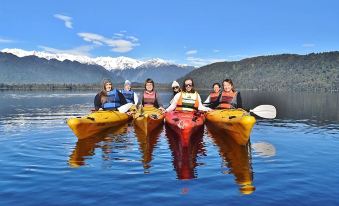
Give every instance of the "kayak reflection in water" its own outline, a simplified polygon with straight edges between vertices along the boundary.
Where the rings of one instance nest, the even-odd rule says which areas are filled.
[[[134,132],[136,137],[139,144],[139,149],[142,154],[142,162],[144,170],[144,173],[150,173],[151,163],[151,162],[153,158],[153,152],[159,140],[160,135],[163,130],[163,127],[159,127],[154,130],[149,134],[145,134],[145,132],[140,128],[135,126],[134,128]]]
[[[127,128],[128,130],[127,123],[118,127],[115,127],[105,132],[99,133],[87,139],[79,140],[76,144],[75,148],[72,153],[69,157],[69,161],[68,162],[70,166],[74,168],[86,165],[86,160],[91,158],[91,156],[95,155],[95,148],[102,148],[102,156],[103,160],[110,160],[109,156],[112,152],[113,148],[112,143],[115,142],[120,142],[127,141],[120,137],[123,134],[127,133]]]
[[[198,164],[197,161],[197,156],[199,155],[203,156],[206,152],[203,145],[203,128],[201,128],[199,132],[194,133],[194,138],[191,138],[187,145],[184,140],[179,136],[173,130],[166,126],[166,134],[171,152],[172,152],[173,164],[175,170],[177,175],[177,178],[181,180],[186,180],[190,179],[197,178],[196,170],[195,169]]]
[[[118,90],[114,88],[113,90],[113,87],[112,82],[107,79],[103,81],[103,89],[95,96],[94,101],[94,106],[96,111],[99,110],[117,110],[117,108],[121,106],[126,104],[127,102],[123,94]]]
[[[230,137],[219,129],[207,122],[208,131],[213,141],[219,148],[219,153],[222,158],[224,163],[223,167],[227,167],[229,171],[226,171],[226,174],[233,174],[235,178],[236,183],[239,185],[239,189],[242,194],[250,194],[254,192],[255,188],[253,185],[253,172],[251,160],[251,149],[250,144],[243,145],[239,145],[234,139]]]

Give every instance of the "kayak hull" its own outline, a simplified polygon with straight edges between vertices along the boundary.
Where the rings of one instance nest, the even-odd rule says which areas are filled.
[[[104,131],[104,130],[119,126],[125,123],[129,120],[129,116],[127,114],[118,112],[119,111],[97,111],[88,115],[80,117],[74,117],[67,119],[67,123],[68,125],[71,129],[78,139],[84,139],[92,137],[97,134]]]
[[[164,120],[164,114],[162,114],[161,110],[158,109],[154,107],[144,107],[142,110],[144,111],[139,111],[135,114],[133,118],[134,125],[144,132],[145,135],[149,134],[158,127],[162,125]]]
[[[177,134],[181,139],[182,146],[188,146],[192,135],[203,129],[204,125],[205,119],[204,115],[200,113],[184,111],[173,111],[166,114],[165,119],[166,124]]]
[[[220,129],[235,140],[238,144],[243,145],[247,144],[249,140],[252,129],[256,121],[254,117],[249,115],[245,110],[241,109],[225,109],[221,110],[215,110],[206,114],[207,122]]]

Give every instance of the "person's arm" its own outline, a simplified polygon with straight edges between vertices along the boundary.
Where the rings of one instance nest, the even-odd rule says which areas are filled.
[[[172,102],[168,108],[167,107],[166,112],[168,112],[172,111],[176,108],[178,100],[179,100],[181,93],[180,92],[178,93],[173,97]]]
[[[118,95],[120,100],[120,104],[122,105],[127,104],[127,102],[124,96],[121,92],[118,91]]]
[[[242,99],[240,93],[241,92],[237,92],[237,100],[236,98],[237,103],[236,108],[242,108]]]
[[[198,101],[199,103],[198,110],[207,111],[211,111],[211,109],[202,105],[202,103],[200,95],[198,93]]]
[[[160,97],[159,96],[158,92],[156,92],[156,101],[159,107],[159,108],[163,108],[163,105]]]
[[[94,106],[96,111],[100,109],[102,106],[100,95],[100,93],[96,94],[96,95],[94,99]]]
[[[137,96],[136,92],[134,92],[134,104],[137,105],[138,103],[138,94]]]
[[[211,103],[210,100],[210,94],[206,99],[204,103]]]

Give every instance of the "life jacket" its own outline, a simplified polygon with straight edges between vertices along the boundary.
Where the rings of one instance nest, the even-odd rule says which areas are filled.
[[[192,93],[182,92],[181,91],[179,99],[177,103],[176,110],[181,111],[191,111],[198,110],[199,104],[198,97],[198,93],[196,92]]]
[[[107,92],[107,98],[105,102],[103,104],[103,109],[108,110],[112,110],[117,108],[121,106],[120,99],[118,94],[118,90],[116,89],[111,90],[113,91]]]
[[[143,106],[157,106],[155,105],[156,103],[156,93],[154,90],[152,93],[148,93],[145,91],[144,90],[143,97],[143,103],[142,101]]]
[[[210,95],[210,103],[212,103],[218,101],[218,98],[220,93],[218,92],[219,93],[213,92],[211,92]]]
[[[218,108],[225,109],[235,108],[234,107],[233,105],[232,107],[232,103],[236,103],[234,101],[235,96],[236,98],[237,93],[235,92],[227,92],[223,91],[220,98],[219,103],[219,104]]]
[[[136,103],[134,101],[134,91],[132,90],[129,91],[125,90],[121,90],[121,92],[124,96],[128,104],[129,103],[134,103],[132,104]]]

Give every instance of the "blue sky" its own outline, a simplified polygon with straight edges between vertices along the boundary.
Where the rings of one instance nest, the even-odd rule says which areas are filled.
[[[226,0],[110,0],[99,0],[95,1],[81,0],[40,0],[32,1],[2,0],[0,6],[0,49],[7,48],[19,48],[27,50],[34,50],[56,52],[63,52],[87,55],[92,57],[101,56],[125,56],[143,60],[151,58],[160,58],[178,63],[199,66],[217,61],[231,61],[253,56],[287,53],[305,54],[313,52],[339,51],[339,1],[335,0],[247,0],[230,1]]]

